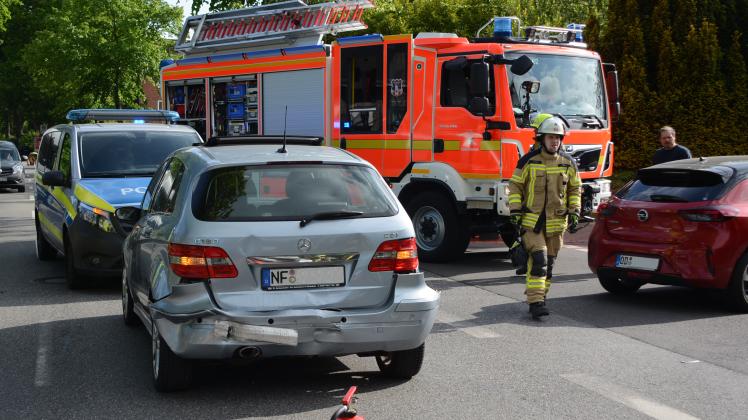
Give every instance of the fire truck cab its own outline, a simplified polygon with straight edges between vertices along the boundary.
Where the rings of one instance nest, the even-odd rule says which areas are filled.
[[[385,36],[376,34],[338,38],[330,44],[322,44],[322,35],[366,28],[361,19],[364,8],[372,7],[370,0],[339,0],[331,3],[308,5],[299,0],[252,8],[188,17],[176,48],[185,58],[162,65],[162,90],[166,106],[207,137],[218,135],[311,135],[323,138],[326,144],[345,149],[375,164],[410,214],[415,227],[420,258],[437,262],[461,256],[474,236],[498,234],[511,244],[513,231],[508,228],[507,183],[520,157],[534,146],[534,130],[529,123],[538,112],[555,114],[568,125],[563,149],[575,158],[584,183],[583,210],[592,211],[610,194],[610,177],[613,169],[613,143],[610,128],[619,111],[616,67],[602,63],[598,54],[585,48],[579,28],[522,27],[517,18],[494,18],[477,33],[494,23],[492,37],[469,39],[452,34],[430,33]],[[514,36],[521,29],[525,36]]]

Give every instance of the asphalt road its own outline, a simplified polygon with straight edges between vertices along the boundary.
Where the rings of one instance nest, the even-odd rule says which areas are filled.
[[[68,291],[63,283],[63,261],[37,262],[34,253],[34,230],[31,194],[0,190],[0,418],[164,418],[219,419],[258,418],[328,419],[349,385],[359,386],[359,412],[368,419],[566,418],[583,419],[650,418],[667,419],[696,418],[735,419],[748,417],[748,335],[746,331],[748,316],[724,311],[716,295],[671,287],[645,287],[635,296],[623,298],[606,294],[586,267],[585,231],[566,239],[572,245],[562,250],[549,303],[552,315],[540,323],[529,319],[523,299],[523,278],[514,276],[505,250],[490,243],[477,243],[461,262],[446,264],[422,264],[431,285],[442,292],[440,316],[427,342],[427,354],[421,373],[409,381],[393,381],[381,377],[373,359],[356,357],[265,360],[241,364],[198,363],[194,388],[174,394],[157,394],[151,385],[149,337],[143,328],[126,328],[121,319],[118,280],[104,280],[87,291]]]

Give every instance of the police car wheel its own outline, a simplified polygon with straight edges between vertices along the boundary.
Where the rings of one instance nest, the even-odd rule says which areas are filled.
[[[152,369],[154,385],[157,391],[162,392],[168,392],[185,389],[190,386],[192,378],[192,364],[188,361],[177,356],[168,346],[164,339],[161,337],[155,322],[152,325]]]
[[[57,252],[47,241],[44,237],[38,220],[38,215],[37,215],[35,224],[36,226],[36,235],[35,246],[37,258],[42,261],[52,260],[57,256]]]
[[[406,209],[413,222],[418,248],[419,259],[426,261],[438,261],[453,260],[461,257],[467,248],[470,238],[469,231],[465,228],[453,203],[442,194],[434,191],[427,191],[417,195],[406,204]]]
[[[66,236],[64,239],[65,263],[65,275],[66,283],[69,289],[82,289],[85,285],[85,280],[75,267],[74,260],[73,250],[69,241]]]
[[[391,352],[381,356],[376,356],[376,362],[381,372],[386,376],[393,378],[408,379],[417,374],[420,370],[422,366],[425,350],[425,343],[416,348],[408,350]]]
[[[127,281],[126,272],[126,268],[123,268],[122,279],[122,297],[123,315],[124,323],[128,326],[134,326],[138,325],[139,321],[138,317],[134,311],[134,301],[130,292]]]
[[[25,186],[21,186],[17,188],[17,191],[20,192],[25,192],[26,190]]]

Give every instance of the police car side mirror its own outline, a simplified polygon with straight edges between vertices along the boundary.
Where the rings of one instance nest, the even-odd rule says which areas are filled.
[[[65,175],[60,171],[47,171],[42,176],[42,183],[47,186],[53,187],[57,186],[58,187],[62,187],[69,186],[69,184],[65,178]]]
[[[140,219],[142,211],[140,208],[134,207],[122,207],[115,210],[115,215],[118,220],[126,224],[132,225],[136,223]]]

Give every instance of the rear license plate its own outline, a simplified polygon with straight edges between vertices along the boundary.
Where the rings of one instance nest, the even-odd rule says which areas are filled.
[[[262,268],[262,289],[267,290],[275,290],[309,288],[337,287],[345,285],[344,271],[344,267],[340,266],[334,267],[311,267],[289,268]]]
[[[624,255],[620,254],[616,256],[616,262],[615,264],[617,268],[624,268],[644,270],[649,271],[653,271],[657,270],[659,263],[659,258],[642,257],[629,255]]]

